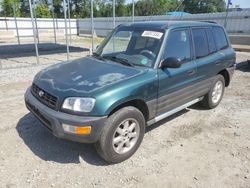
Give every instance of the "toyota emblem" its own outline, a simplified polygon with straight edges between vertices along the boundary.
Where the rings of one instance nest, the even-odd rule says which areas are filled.
[[[41,89],[38,93],[38,94],[41,98],[44,94],[44,93]]]

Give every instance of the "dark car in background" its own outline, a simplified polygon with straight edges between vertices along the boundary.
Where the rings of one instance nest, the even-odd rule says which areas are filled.
[[[26,106],[55,136],[80,142],[89,143],[95,143],[98,154],[108,162],[116,163],[127,159],[135,153],[142,141],[146,126],[151,125],[165,118],[194,104],[199,102],[204,106],[211,109],[216,107],[222,99],[225,87],[229,86],[235,67],[235,53],[231,46],[226,33],[223,27],[214,23],[198,22],[145,22],[120,25],[112,31],[108,37],[101,44],[93,55],[75,60],[54,65],[39,72],[35,77],[31,87],[27,89],[25,96]]]

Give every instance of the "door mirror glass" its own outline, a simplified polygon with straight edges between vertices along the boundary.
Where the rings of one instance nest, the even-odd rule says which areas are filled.
[[[181,60],[177,58],[173,57],[170,57],[162,61],[161,66],[161,68],[177,68],[181,67]]]

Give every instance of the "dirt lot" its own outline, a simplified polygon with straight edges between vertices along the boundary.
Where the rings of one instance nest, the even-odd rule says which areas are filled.
[[[132,158],[122,163],[114,165],[108,165],[98,157],[92,145],[81,144],[58,139],[51,135],[25,107],[23,97],[25,90],[30,84],[35,73],[44,66],[30,68],[5,70],[0,71],[0,156],[0,187],[129,187],[245,187],[250,187],[250,70],[244,61],[250,58],[250,54],[244,53],[238,53],[238,66],[231,84],[227,89],[221,104],[215,110],[205,110],[196,105],[148,128],[142,145]]]

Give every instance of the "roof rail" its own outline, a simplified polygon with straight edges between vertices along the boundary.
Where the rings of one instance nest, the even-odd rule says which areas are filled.
[[[219,24],[217,22],[213,21],[209,21],[203,20],[205,21],[201,21],[199,22],[204,22],[208,23]]]

